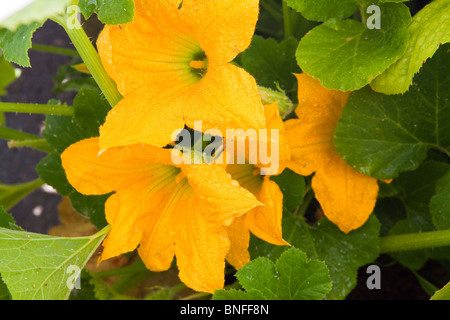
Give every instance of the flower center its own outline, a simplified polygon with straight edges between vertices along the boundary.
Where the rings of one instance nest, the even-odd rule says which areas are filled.
[[[191,72],[200,78],[200,79],[203,78],[207,71],[208,64],[208,60],[205,53],[202,51],[195,55],[194,55],[193,59],[190,61],[189,65],[191,69]]]

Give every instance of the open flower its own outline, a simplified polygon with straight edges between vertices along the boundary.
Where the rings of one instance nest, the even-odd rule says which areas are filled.
[[[229,63],[250,44],[259,13],[259,0],[200,1],[190,0],[135,0],[135,16],[132,22],[119,26],[106,26],[100,35],[97,44],[100,56],[107,72],[115,81],[124,98],[109,113],[100,131],[100,146],[102,150],[112,147],[140,143],[163,146],[172,141],[174,131],[182,129],[186,125],[192,128],[193,121],[202,120],[204,131],[213,128],[225,132],[227,128],[263,128],[265,124],[263,107],[254,78],[245,71]]]
[[[296,74],[298,81],[298,93],[299,105],[295,111],[299,119],[292,119],[285,122],[285,128],[289,145],[291,150],[291,160],[288,167],[299,174],[306,176],[313,174],[312,187],[326,217],[346,233],[363,225],[373,210],[378,192],[378,185],[376,179],[357,172],[340,156],[334,145],[334,133],[347,99],[350,93],[325,88],[316,80],[306,74]]]
[[[269,179],[271,175],[279,174],[285,169],[290,157],[290,151],[287,143],[282,120],[279,114],[277,103],[265,106],[265,114],[267,121],[267,132],[263,139],[259,133],[257,141],[258,145],[250,155],[252,141],[247,140],[246,149],[244,154],[237,152],[237,144],[229,146],[227,141],[227,148],[235,148],[235,163],[227,166],[227,170],[235,180],[239,182],[241,186],[252,192],[263,205],[254,208],[244,215],[235,219],[227,229],[231,242],[230,250],[227,255],[227,259],[237,270],[250,261],[248,249],[250,237],[250,232],[267,242],[277,245],[290,245],[282,237],[281,223],[283,210],[283,195],[277,184]],[[260,159],[251,159],[257,149],[259,156],[267,152],[261,153],[261,148],[266,149],[271,162]],[[239,156],[246,159],[238,159]],[[274,162],[278,163],[274,167]]]
[[[91,138],[73,144],[62,153],[61,159],[69,182],[81,193],[88,195],[99,195],[114,192],[108,199],[105,205],[106,219],[111,226],[111,230],[104,242],[104,248],[101,258],[106,259],[131,251],[138,247],[139,254],[146,266],[153,271],[168,270],[175,255],[181,279],[188,286],[198,291],[212,292],[223,287],[224,279],[225,258],[230,246],[230,242],[226,228],[234,219],[257,206],[261,205],[251,193],[242,187],[219,165],[198,164],[173,166],[170,150],[142,144],[111,148],[99,154],[98,138]]]

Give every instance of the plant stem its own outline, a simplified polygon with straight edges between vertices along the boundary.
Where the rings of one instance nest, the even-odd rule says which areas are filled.
[[[0,139],[11,140],[31,140],[40,139],[40,137],[25,132],[10,128],[2,126],[0,126]]]
[[[8,148],[24,147],[28,147],[48,153],[52,152],[53,151],[46,140],[47,139],[40,138],[36,138],[38,139],[22,140],[12,140],[8,142]]]
[[[287,5],[286,1],[283,0],[282,3],[283,16],[284,26],[284,39],[286,39],[292,36],[292,27],[291,14],[291,10]]]
[[[74,116],[74,108],[66,105],[54,105],[34,104],[18,103],[14,103],[0,102],[0,112],[14,112],[19,113],[42,114],[54,115],[69,116]]]
[[[74,57],[79,57],[79,53],[75,50],[66,48],[51,46],[39,44],[32,44],[31,50],[39,51],[49,53]]]
[[[433,231],[417,233],[388,236],[380,238],[380,252],[384,253],[402,251],[424,249],[429,248],[446,246],[450,246],[450,230],[440,230],[438,231]]]
[[[123,98],[117,89],[115,82],[108,76],[102,64],[100,57],[80,24],[78,22],[75,26],[66,24],[66,17],[57,16],[52,19],[62,26],[65,30],[93,77],[105,96],[112,108]]]

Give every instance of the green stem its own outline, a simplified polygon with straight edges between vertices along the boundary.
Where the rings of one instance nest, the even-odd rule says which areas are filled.
[[[74,57],[79,57],[79,55],[77,51],[72,49],[58,47],[45,45],[39,44],[32,44],[31,50],[39,51],[49,53]]]
[[[38,138],[38,139],[25,140],[21,140],[17,141],[18,140],[12,140],[8,142],[8,147],[11,148],[24,147],[28,147],[48,153],[52,152],[53,151],[51,147],[48,144],[47,140],[42,138]]]
[[[25,132],[10,128],[2,126],[0,126],[0,139],[11,140],[33,140],[40,139],[40,137]]]
[[[34,104],[18,103],[14,103],[0,102],[0,112],[12,112],[19,113],[42,114],[54,115],[69,116],[74,116],[74,108],[66,105],[52,105]]]
[[[103,66],[100,58],[96,50],[80,24],[73,26],[68,26],[67,24],[66,17],[59,16],[52,19],[62,26],[65,30],[88,69],[110,104],[113,107],[123,98],[117,89],[115,82],[108,76]]]
[[[417,233],[388,236],[380,238],[380,252],[385,253],[401,251],[414,250],[446,246],[450,246],[450,230],[441,230],[437,231],[433,231]]]
[[[292,27],[291,14],[291,10],[288,6],[286,2],[286,1],[283,0],[282,3],[283,16],[284,26],[284,39],[286,39],[292,36]]]

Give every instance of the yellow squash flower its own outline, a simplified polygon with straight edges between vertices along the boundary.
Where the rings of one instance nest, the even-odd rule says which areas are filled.
[[[263,107],[254,78],[245,71],[230,63],[237,55],[248,47],[253,35],[259,12],[259,0],[214,0],[208,1],[186,0],[135,0],[135,13],[134,20],[128,24],[117,26],[106,26],[100,35],[97,43],[99,54],[107,72],[117,84],[119,90],[124,97],[121,102],[110,111],[100,131],[100,144],[101,150],[116,146],[144,143],[156,146],[164,146],[172,141],[174,131],[183,129],[185,125],[192,128],[194,121],[203,120],[203,130],[217,129],[225,133],[227,128],[263,128],[265,124]]]
[[[99,195],[114,192],[108,199],[105,205],[106,219],[112,228],[103,244],[104,248],[101,259],[107,259],[138,248],[138,253],[147,267],[154,271],[168,270],[175,255],[179,271],[179,277],[188,286],[198,291],[210,292],[223,287],[224,279],[225,258],[229,250],[230,242],[226,229],[234,219],[261,204],[251,193],[239,185],[221,165],[198,164],[174,166],[171,157],[171,150],[140,144],[113,148],[100,152],[97,138],[91,138],[76,143],[68,147],[62,154],[61,158],[68,180],[80,193],[88,195]]]
[[[326,217],[338,226],[342,231],[347,233],[363,225],[370,215],[374,208],[378,192],[378,185],[376,179],[357,172],[341,157],[334,145],[334,133],[349,94],[348,92],[332,90],[323,87],[318,80],[314,79],[306,74],[297,74],[298,86],[298,95],[299,103],[296,112],[298,119],[292,119],[285,122],[285,128],[289,145],[291,150],[291,160],[288,166],[297,173],[306,176],[313,174],[312,187]]]
[[[282,120],[280,116],[277,103],[265,106],[265,114],[267,121],[267,135],[258,141],[263,144],[267,143],[268,156],[271,156],[271,161],[277,161],[276,171],[266,172],[263,176],[261,169],[267,169],[275,164],[271,163],[261,164],[261,159],[249,160],[250,143],[247,139],[245,164],[238,164],[237,158],[234,163],[227,166],[227,171],[231,174],[232,178],[238,181],[241,186],[252,192],[255,196],[263,205],[253,208],[246,214],[235,219],[227,229],[231,242],[230,250],[227,255],[227,261],[237,269],[240,268],[250,261],[250,256],[248,250],[249,242],[251,233],[267,242],[277,245],[290,245],[282,237],[282,229],[281,224],[283,209],[283,195],[279,187],[274,181],[270,180],[270,176],[281,173],[285,168],[290,156],[290,151],[287,143]],[[271,139],[275,139],[274,134],[271,134],[273,129],[278,131],[276,141],[272,148]],[[237,144],[227,147],[237,149]],[[243,156],[235,151],[236,159],[238,155]],[[264,145],[259,145],[259,149]]]

